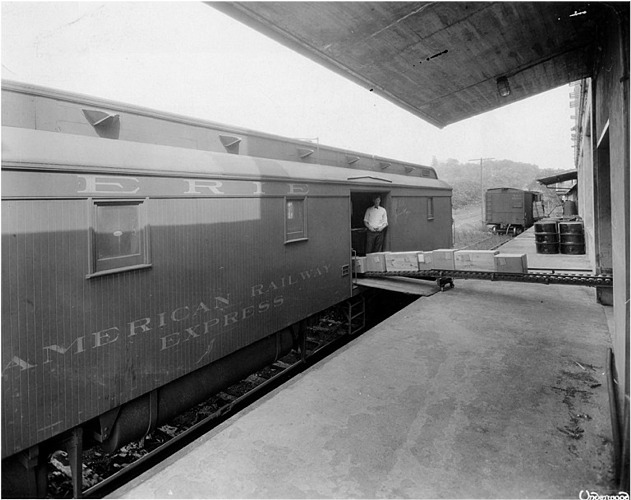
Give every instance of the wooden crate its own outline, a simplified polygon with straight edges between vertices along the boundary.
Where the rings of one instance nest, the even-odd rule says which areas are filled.
[[[495,255],[500,252],[496,250],[457,250],[454,255],[455,270],[472,271],[495,271]]]
[[[447,270],[454,270],[455,266],[454,255],[456,251],[455,249],[437,249],[432,252],[433,265],[432,269]]]
[[[366,272],[386,272],[385,256],[385,252],[380,252],[378,253],[371,253],[366,255]]]
[[[528,273],[527,254],[515,254],[499,253],[494,256],[495,262],[495,271],[505,273]]]
[[[419,271],[418,262],[418,252],[388,252],[385,257],[386,265],[386,271]]]
[[[427,251],[425,252],[417,252],[418,268],[420,270],[429,270],[433,269],[433,251]]]
[[[355,273],[357,273],[362,274],[366,272],[366,257],[354,257],[353,260],[353,268]]]

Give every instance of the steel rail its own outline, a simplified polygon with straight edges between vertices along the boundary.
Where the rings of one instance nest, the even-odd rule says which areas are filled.
[[[471,279],[498,281],[525,282],[530,283],[572,285],[598,287],[613,287],[613,276],[609,275],[577,274],[560,274],[553,272],[505,273],[485,271],[441,270],[425,270],[423,271],[404,271],[366,272],[362,276],[373,278],[404,277],[424,279],[431,278],[448,278]]]
[[[331,341],[318,347],[312,351],[305,357],[292,364],[268,379],[219,409],[210,415],[124,468],[95,485],[82,492],[82,498],[102,498],[120,488],[168,458],[178,451],[218,426],[244,409],[308,368],[322,360],[355,338],[350,335],[343,335]]]
[[[294,364],[254,388],[244,395],[237,398],[196,424],[161,445],[124,468],[83,492],[83,498],[102,498],[116,490],[155,466],[236,414],[240,411],[283,383],[290,378],[304,369],[302,360]]]

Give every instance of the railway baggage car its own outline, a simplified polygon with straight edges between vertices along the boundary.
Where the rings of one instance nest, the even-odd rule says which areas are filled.
[[[97,443],[109,452],[147,433],[172,417],[293,349],[296,329],[306,318],[353,296],[351,235],[354,217],[365,209],[372,194],[380,194],[391,217],[387,245],[392,252],[451,247],[451,187],[432,176],[414,175],[258,157],[160,143],[175,126],[181,134],[200,135],[199,124],[146,116],[162,134],[156,134],[156,143],[116,138],[94,128],[94,116],[114,115],[111,103],[67,97],[53,106],[60,93],[20,89],[14,83],[3,95],[2,159],[2,439],[3,496],[44,496],[47,455],[71,438],[83,440],[79,448]],[[128,106],[126,115],[140,123],[142,116]]]

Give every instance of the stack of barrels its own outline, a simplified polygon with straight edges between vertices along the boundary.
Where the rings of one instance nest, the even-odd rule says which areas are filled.
[[[557,221],[553,220],[542,220],[535,223],[535,240],[537,253],[546,254],[555,254],[559,253],[559,234]]]
[[[585,254],[585,247],[583,223],[579,221],[565,222],[560,221],[558,225],[560,237],[560,253],[565,254],[576,255]]]
[[[570,221],[542,220],[535,223],[535,240],[537,253],[546,254],[555,254],[559,253],[573,255],[585,254],[584,230],[582,221]]]

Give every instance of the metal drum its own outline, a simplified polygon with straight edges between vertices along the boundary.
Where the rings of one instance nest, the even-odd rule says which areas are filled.
[[[539,221],[534,224],[535,230],[535,235],[536,249],[537,253],[546,254],[554,254],[559,253],[559,235],[556,221]]]
[[[584,229],[582,222],[559,222],[560,244],[560,254],[579,255],[585,254]]]

